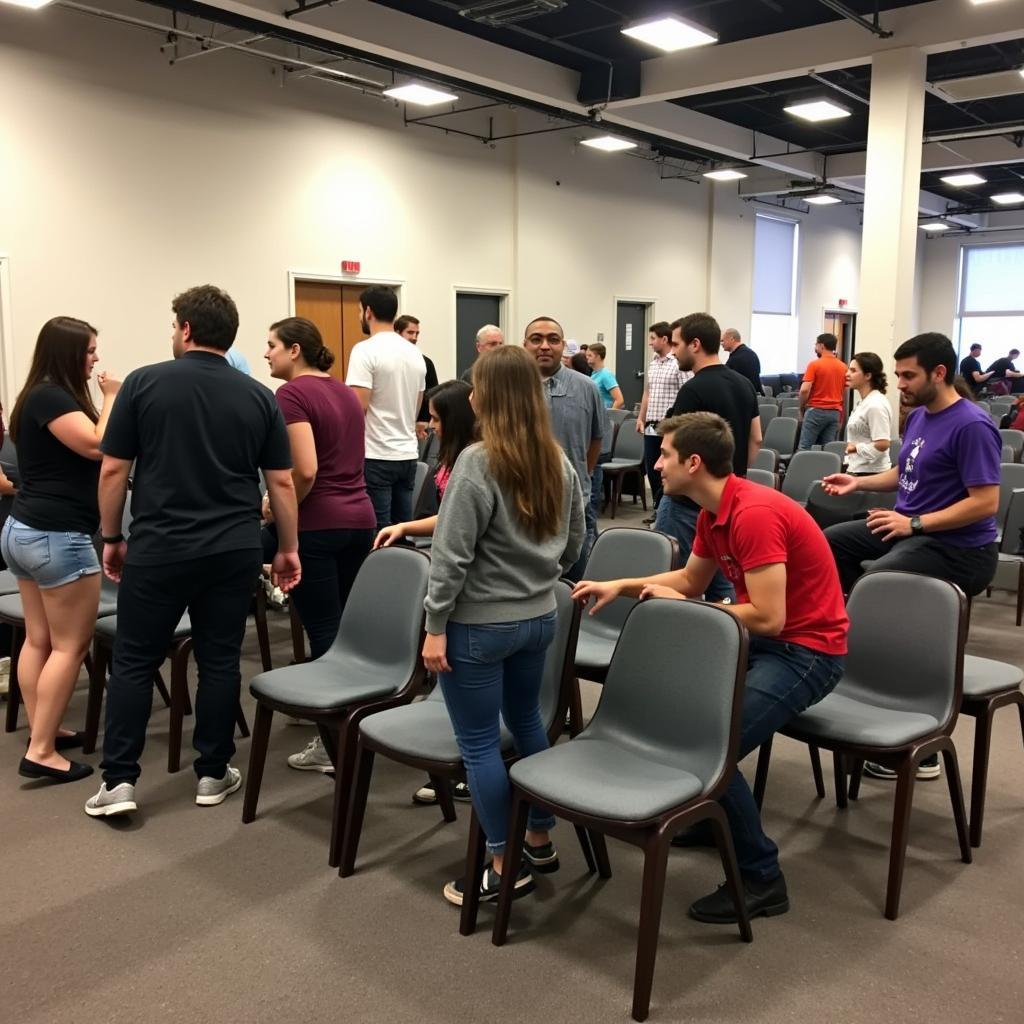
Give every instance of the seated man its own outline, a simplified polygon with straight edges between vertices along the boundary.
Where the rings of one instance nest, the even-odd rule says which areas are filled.
[[[692,551],[684,568],[650,577],[603,582],[583,581],[576,586],[573,596],[585,602],[595,598],[592,613],[620,595],[680,599],[703,595],[718,568],[735,586],[736,602],[723,606],[751,633],[742,718],[739,757],[745,757],[798,715],[832,691],[843,671],[848,623],[839,582],[824,536],[803,508],[781,493],[732,474],[734,440],[727,422],[715,413],[697,412],[671,418],[658,425],[663,439],[658,467],[666,495],[686,495],[701,507]],[[778,864],[778,848],[763,832],[759,812],[743,775],[737,770],[721,802],[730,824],[750,916],[772,916],[789,910],[786,884]],[[735,908],[725,885],[690,906],[691,917],[707,923],[735,923]],[[702,837],[698,834],[684,838],[686,846]]]

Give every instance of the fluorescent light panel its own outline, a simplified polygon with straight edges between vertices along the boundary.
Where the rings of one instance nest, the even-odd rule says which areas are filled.
[[[605,136],[582,140],[582,144],[597,149],[607,152],[613,152],[636,148],[637,143],[607,135]]]
[[[953,187],[964,187],[985,184],[986,179],[975,173],[971,172],[942,176],[941,181]]]
[[[804,201],[813,205],[829,205],[838,204],[843,201],[836,196],[825,194],[821,194],[804,197]]]
[[[818,122],[832,120],[852,116],[850,111],[828,100],[817,100],[785,107],[785,111],[792,115],[811,122]]]
[[[1024,202],[1024,193],[1018,192],[1010,192],[993,195],[989,198],[994,202],[1001,205],[1009,205]]]
[[[942,222],[930,222],[920,224],[919,227],[928,232],[940,232],[949,230],[949,225]]]
[[[745,173],[735,169],[722,169],[704,173],[703,177],[718,181],[730,181],[743,179],[749,176]]]
[[[408,84],[383,91],[385,96],[416,105],[427,106],[443,104],[457,101],[459,96],[419,84]]]
[[[53,0],[0,0],[0,1],[11,5],[30,9],[37,10],[49,4]]]
[[[638,23],[621,30],[623,34],[667,52],[675,52],[681,50],[718,42],[718,36],[711,31],[677,16],[673,15]]]

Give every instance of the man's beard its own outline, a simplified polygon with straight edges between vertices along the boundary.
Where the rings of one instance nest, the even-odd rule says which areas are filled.
[[[370,331],[369,324],[365,318],[361,317],[360,322],[361,329],[364,334],[365,335],[369,336],[371,332]]]

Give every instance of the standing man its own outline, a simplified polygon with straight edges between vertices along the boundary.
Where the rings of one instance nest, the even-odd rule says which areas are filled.
[[[835,440],[838,435],[846,382],[847,365],[836,357],[838,341],[834,334],[824,333],[817,337],[815,345],[816,360],[810,363],[805,373],[799,393],[801,414],[803,421],[799,443],[799,450],[809,450],[815,445],[823,445]]]
[[[423,397],[417,416],[416,425],[416,432],[418,439],[423,440],[426,436],[429,425],[429,402],[427,396],[430,390],[437,386],[438,378],[435,367],[431,359],[423,353],[421,353],[425,366],[426,376]],[[394,327],[396,333],[416,346],[420,335],[420,320],[410,315],[402,315],[396,319]]]
[[[365,478],[367,492],[374,506],[378,531],[394,523],[410,521],[413,513],[413,492],[418,451],[416,423],[425,390],[426,364],[421,354],[394,331],[397,299],[393,289],[383,286],[370,286],[360,294],[361,328],[371,338],[355,345],[349,357],[347,382],[359,398],[365,412]]]
[[[476,335],[475,345],[478,358],[483,353],[504,344],[503,333],[499,327],[490,323],[480,328]],[[472,364],[461,374],[460,379],[472,385]]]
[[[600,454],[606,422],[606,415],[597,389],[591,379],[563,365],[562,358],[565,348],[564,333],[560,324],[551,317],[544,316],[527,323],[523,344],[526,351],[535,357],[542,379],[545,398],[551,414],[553,432],[579,477],[582,494],[591,494],[591,476]],[[579,560],[565,575],[570,580],[580,579],[596,534],[596,516],[591,502],[586,502],[587,539]]]
[[[993,376],[994,369],[983,373],[979,358],[982,350],[982,344],[975,343],[971,345],[969,355],[961,361],[959,370],[976,398],[985,383]]]
[[[668,322],[662,321],[654,324],[649,328],[649,346],[653,354],[646,373],[636,430],[644,435],[644,464],[652,495],[652,512],[646,523],[655,523],[657,510],[662,496],[661,476],[655,469],[655,464],[660,456],[660,440],[655,427],[667,414],[681,387],[689,378],[679,367],[671,349],[672,327]]]
[[[756,395],[763,395],[763,389],[760,377],[761,368],[759,358],[755,352],[744,343],[738,330],[734,328],[728,328],[723,331],[721,339],[721,346],[729,355],[726,365],[731,369],[748,379],[753,387]]]
[[[722,333],[716,320],[707,313],[695,313],[672,323],[672,351],[680,369],[692,377],[679,391],[668,416],[699,412],[717,413],[730,426],[733,440],[732,473],[745,478],[749,463],[756,457],[762,438],[759,408],[752,386],[747,379],[721,363],[719,355]],[[695,501],[683,494],[663,498],[656,515],[655,528],[677,539],[682,559],[686,559],[693,547],[700,507]],[[735,599],[735,589],[721,572],[715,571],[704,598],[709,601],[726,601]]]
[[[597,386],[606,409],[622,409],[624,405],[624,399],[621,390],[613,373],[605,367],[606,349],[604,343],[593,343],[587,347],[585,356],[592,371],[591,381]]]
[[[137,369],[126,377],[101,445],[104,453],[99,486],[104,573],[119,584],[116,637],[107,695],[103,755],[103,786],[84,806],[90,816],[108,816],[136,811],[135,790],[152,702],[152,680],[166,656],[182,614],[189,611],[199,683],[195,706],[196,804],[217,805],[241,786],[241,772],[230,766],[240,687],[240,650],[247,615],[262,565],[259,470],[263,470],[280,540],[272,566],[274,583],[287,592],[300,581],[296,498],[292,480],[290,444],[283,419],[270,390],[230,366],[224,357],[238,330],[238,312],[232,299],[222,290],[206,284],[175,297],[172,348],[175,360]],[[122,535],[122,515],[134,460],[130,544]]]
[[[740,760],[833,690],[842,673],[849,625],[836,572],[822,531],[801,506],[775,490],[743,480],[730,472],[736,458],[729,425],[718,415],[704,412],[676,416],[662,423],[662,447],[658,467],[663,477],[666,496],[687,496],[701,507],[693,549],[684,568],[651,577],[604,582],[581,582],[572,595],[585,602],[595,597],[592,613],[618,596],[678,599],[698,597],[707,591],[716,569],[727,574],[737,590],[737,602],[723,606],[745,626],[750,636],[738,755]],[[741,772],[736,770],[720,802],[728,817],[749,916],[784,914],[789,908],[787,886],[779,866],[778,846],[765,835],[755,800]],[[725,885],[691,905],[690,916],[703,923],[735,923],[737,914]],[[703,845],[711,830],[698,828],[677,837],[687,845]]]
[[[1009,394],[1012,389],[1011,380],[1024,377],[1024,373],[1016,370],[1014,362],[1020,355],[1020,351],[1014,348],[1009,351],[1008,355],[993,362],[987,371],[991,379],[990,388],[993,392],[1001,394]]]

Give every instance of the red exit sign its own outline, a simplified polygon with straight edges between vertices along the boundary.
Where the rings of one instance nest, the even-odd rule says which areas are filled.
[[[361,269],[361,265],[360,261],[344,260],[341,264],[342,272],[348,274],[358,274]]]

